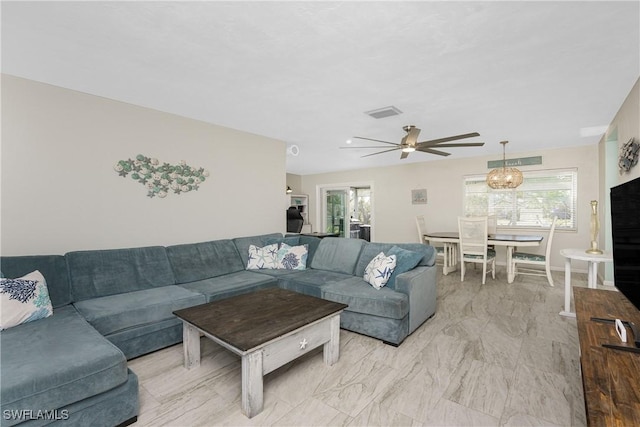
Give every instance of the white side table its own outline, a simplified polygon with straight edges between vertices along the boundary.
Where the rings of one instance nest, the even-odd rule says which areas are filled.
[[[575,312],[570,312],[571,282],[571,260],[574,259],[588,262],[588,287],[595,289],[597,284],[597,267],[599,262],[613,262],[612,254],[606,251],[602,254],[594,254],[586,253],[586,249],[579,249],[571,248],[569,249],[561,249],[560,254],[565,257],[565,275],[564,304],[564,310],[559,313],[560,315],[568,317],[576,317]]]

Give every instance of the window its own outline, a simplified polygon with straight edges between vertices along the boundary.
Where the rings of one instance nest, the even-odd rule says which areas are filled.
[[[549,228],[554,216],[558,216],[557,229],[576,230],[577,170],[573,169],[565,170],[548,170],[523,172],[524,179],[522,184],[517,188],[512,190],[493,190],[486,183],[486,175],[465,176],[464,181],[464,212],[466,216],[474,216],[495,215],[497,220],[497,226],[505,228]]]

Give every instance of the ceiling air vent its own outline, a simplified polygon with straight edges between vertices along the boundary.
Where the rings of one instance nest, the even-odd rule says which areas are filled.
[[[390,106],[382,108],[365,112],[368,115],[376,119],[379,119],[392,116],[398,115],[402,113],[399,109],[393,106]]]

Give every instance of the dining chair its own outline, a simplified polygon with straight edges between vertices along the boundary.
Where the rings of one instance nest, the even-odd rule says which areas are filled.
[[[492,278],[495,279],[495,259],[496,255],[495,250],[488,247],[488,219],[485,215],[484,217],[459,217],[458,220],[461,267],[461,281],[464,281],[465,269],[465,262],[479,263],[483,265],[482,280],[482,284],[485,285],[487,272],[489,263],[491,267]]]
[[[511,284],[515,276],[520,275],[546,276],[550,286],[554,286],[553,280],[551,275],[550,262],[550,258],[552,242],[557,221],[557,215],[552,221],[548,237],[546,241],[545,255],[520,252],[513,252],[511,269],[513,276],[510,281]],[[537,268],[532,268],[527,266],[539,266],[544,267],[544,270]],[[525,267],[518,268],[518,265],[525,265]]]
[[[487,232],[488,230],[488,235],[495,235],[497,232],[497,219],[496,215],[488,215],[487,219],[488,227]]]
[[[425,244],[429,244],[428,239],[424,236],[426,232],[426,223],[424,215],[418,215],[415,220],[416,220],[417,231],[418,231],[419,242]],[[434,246],[436,253],[437,257],[442,257],[444,260],[445,251],[444,247],[440,246],[438,247]]]

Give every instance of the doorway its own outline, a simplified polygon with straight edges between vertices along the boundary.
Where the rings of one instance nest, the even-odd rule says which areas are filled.
[[[344,238],[358,238],[370,241],[373,222],[373,192],[371,184],[353,184],[347,185],[318,186],[320,205],[321,231],[327,233],[332,233]]]

